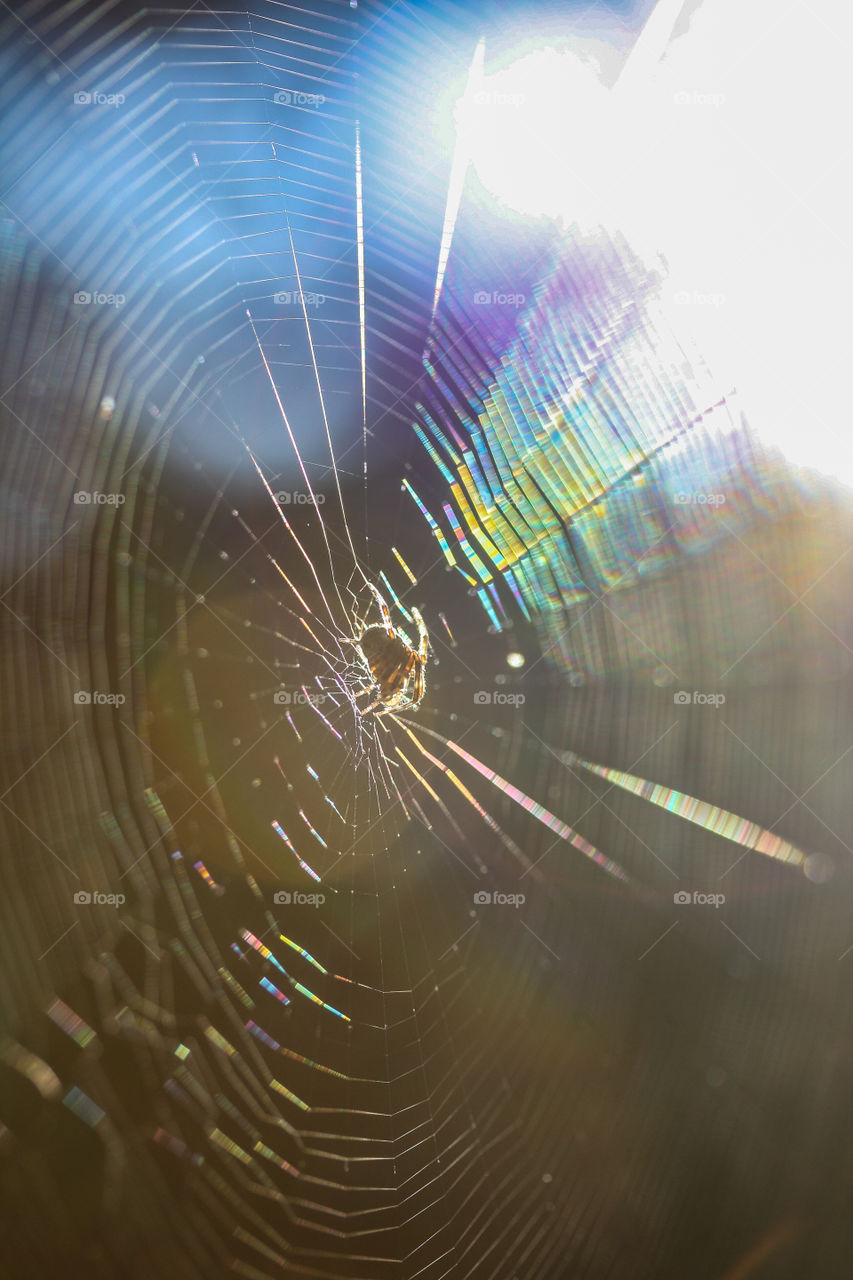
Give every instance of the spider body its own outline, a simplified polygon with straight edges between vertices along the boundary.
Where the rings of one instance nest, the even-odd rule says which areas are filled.
[[[418,648],[412,648],[405,637],[394,628],[387,604],[376,587],[369,583],[382,617],[382,623],[368,626],[363,629],[355,642],[370,673],[375,691],[374,701],[366,708],[363,714],[375,710],[378,715],[405,708],[414,709],[420,705],[425,692],[425,668],[429,644],[426,628],[418,609],[412,608],[412,614],[418,626]]]

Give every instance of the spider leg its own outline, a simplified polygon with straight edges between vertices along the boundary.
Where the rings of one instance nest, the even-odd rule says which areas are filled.
[[[360,713],[365,716],[368,712],[374,711],[378,707],[382,709],[375,711],[376,716],[384,715],[399,710],[407,704],[397,700],[397,695],[395,695],[386,702],[380,698],[378,698]]]
[[[418,657],[421,664],[426,661],[428,654],[429,642],[428,633],[420,611],[414,605],[411,610],[413,616],[417,624],[419,641],[418,650]]]
[[[376,586],[372,582],[368,582],[368,586],[371,591],[380,610],[384,627],[386,631],[390,636],[394,636],[395,632],[388,607],[382,595]]]

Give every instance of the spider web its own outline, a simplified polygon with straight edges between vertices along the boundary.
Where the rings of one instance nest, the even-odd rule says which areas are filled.
[[[721,871],[750,849],[802,866],[817,837],[808,818],[771,832],[778,808],[769,792],[736,807],[720,788],[676,787],[672,758],[649,756],[666,727],[660,702],[628,717],[618,695],[563,680],[595,646],[555,646],[567,598],[548,614],[540,564],[479,583],[448,472],[468,424],[448,397],[442,335],[455,335],[471,281],[454,266],[430,331],[431,292],[400,315],[422,246],[388,270],[370,227],[392,213],[364,177],[385,173],[369,148],[385,103],[364,104],[352,90],[353,48],[385,14],[329,5],[141,14],[73,5],[23,15],[40,48],[13,45],[10,218],[4,226],[6,307],[17,316],[4,367],[4,405],[37,463],[20,474],[21,511],[11,511],[5,576],[22,684],[13,692],[17,723],[39,726],[27,758],[44,758],[8,812],[15,848],[6,926],[12,970],[4,1064],[17,1113],[9,1128],[6,1192],[20,1220],[50,1215],[54,1240],[8,1238],[10,1265],[67,1256],[90,1274],[390,1276],[655,1275],[691,1255],[670,1235],[679,1195],[663,1099],[647,1121],[652,1050],[628,1073],[620,1017],[630,1020],[637,956],[670,925],[668,863],[684,870],[683,826],[643,827],[617,794],[651,800],[692,822],[706,866]],[[365,716],[371,685],[352,643],[375,604],[368,582],[388,600],[395,627],[416,641],[412,604],[424,612],[433,648],[419,711]],[[796,905],[783,869],[755,858],[742,891],[787,906],[809,941],[843,926],[840,907]],[[394,28],[399,45],[419,49],[424,15],[413,11]],[[619,515],[612,536],[627,561],[645,554]],[[429,521],[414,523],[413,495],[427,513],[449,508],[442,546]],[[619,562],[576,584],[600,592],[619,578]],[[612,727],[640,718],[644,740],[613,742]],[[436,44],[454,36],[451,7],[434,13]],[[761,944],[780,954],[792,929],[778,920]],[[124,104],[73,103],[73,92],[125,95]],[[409,354],[431,335],[431,380]],[[123,904],[73,901],[78,892],[125,895]],[[720,956],[738,945],[706,934],[700,945]],[[835,855],[840,836],[822,826],[818,843]],[[483,462],[508,441],[486,431]],[[624,1176],[633,1189],[626,1206],[610,1190]],[[730,1216],[734,1257],[749,1241]],[[79,291],[124,302],[74,302]],[[609,825],[599,796],[625,818]],[[467,410],[484,389],[469,377]],[[600,467],[608,491],[622,478]]]

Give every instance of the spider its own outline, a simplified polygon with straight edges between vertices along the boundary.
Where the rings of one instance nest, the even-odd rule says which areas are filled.
[[[382,617],[382,623],[364,627],[354,642],[370,672],[377,695],[372,703],[364,710],[363,715],[380,707],[376,714],[381,715],[404,708],[417,709],[425,694],[425,671],[429,642],[427,630],[420,612],[414,606],[411,611],[418,627],[418,647],[414,650],[401,633],[394,628],[388,607],[382,595],[373,583],[368,583]]]

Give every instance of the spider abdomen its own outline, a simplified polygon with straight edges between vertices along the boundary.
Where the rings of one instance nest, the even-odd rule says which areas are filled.
[[[366,629],[360,638],[359,644],[372,676],[382,690],[392,690],[402,685],[414,666],[414,655],[400,638],[390,635],[383,627],[375,626]]]
[[[417,624],[419,640],[417,649],[413,649],[407,636],[394,628],[388,608],[381,594],[375,586],[369,584],[383,619],[383,625],[366,626],[353,642],[358,648],[375,688],[376,698],[362,713],[375,712],[379,715],[405,708],[417,709],[425,693],[425,676],[424,669],[428,653],[428,634],[419,610],[412,605],[412,616]]]

